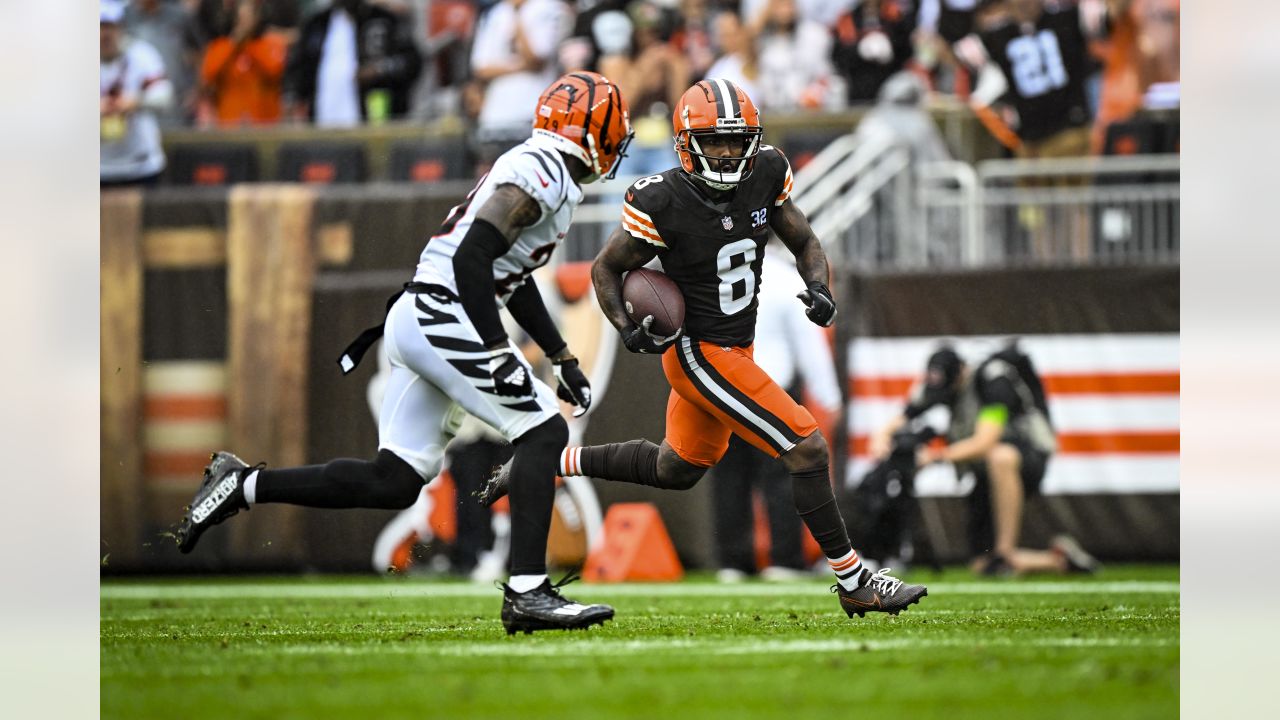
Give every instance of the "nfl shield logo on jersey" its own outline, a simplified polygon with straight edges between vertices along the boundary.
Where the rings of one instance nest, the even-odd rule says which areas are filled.
[[[733,227],[733,219],[729,216],[723,216],[722,219],[722,226],[725,231],[730,231]]]

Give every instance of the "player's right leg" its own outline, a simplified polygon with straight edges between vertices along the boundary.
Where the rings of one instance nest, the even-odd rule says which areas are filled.
[[[673,490],[687,490],[696,485],[710,467],[716,464],[727,449],[731,430],[713,416],[672,391],[669,398],[666,416],[666,437],[660,446],[644,439],[586,447],[566,447],[560,457],[558,474],[562,476],[587,476],[615,482],[623,482]],[[478,497],[482,505],[489,506],[507,494],[511,475],[511,463],[496,470]]]

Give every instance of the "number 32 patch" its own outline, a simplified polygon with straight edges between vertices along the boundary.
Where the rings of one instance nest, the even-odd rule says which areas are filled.
[[[752,227],[756,228],[766,224],[767,222],[767,215],[768,207],[751,211],[752,219]]]

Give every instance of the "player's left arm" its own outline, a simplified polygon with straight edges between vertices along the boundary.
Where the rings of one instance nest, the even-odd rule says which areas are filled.
[[[808,288],[797,296],[807,305],[806,315],[815,323],[825,327],[833,323],[837,308],[827,284],[830,276],[829,264],[820,242],[812,230],[805,216],[788,196],[770,215],[770,226],[796,258],[797,271]]]

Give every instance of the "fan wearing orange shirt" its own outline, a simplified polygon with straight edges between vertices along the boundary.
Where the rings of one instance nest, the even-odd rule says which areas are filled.
[[[239,0],[236,21],[230,35],[214,39],[207,46],[201,69],[202,90],[211,106],[214,121],[219,125],[232,126],[247,124],[273,124],[282,118],[282,78],[284,73],[288,43],[285,37],[273,31],[266,31],[255,0]]]

